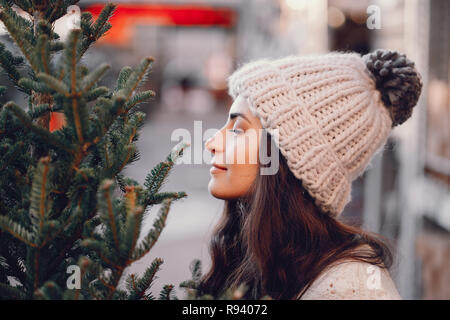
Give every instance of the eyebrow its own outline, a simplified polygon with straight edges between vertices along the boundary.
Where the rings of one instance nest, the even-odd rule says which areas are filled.
[[[239,116],[243,118],[248,122],[251,123],[251,121],[243,114],[238,112],[236,113],[230,113],[229,117],[230,119],[231,120],[232,120],[237,117]]]

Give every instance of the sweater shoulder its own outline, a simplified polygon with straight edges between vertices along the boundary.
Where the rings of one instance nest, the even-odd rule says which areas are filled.
[[[345,299],[368,300],[397,300],[401,298],[393,281],[387,269],[366,262],[356,261],[344,261],[334,265],[323,271],[300,298],[304,300],[326,300]]]

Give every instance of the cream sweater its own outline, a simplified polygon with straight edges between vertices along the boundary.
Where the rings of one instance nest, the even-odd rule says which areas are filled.
[[[380,299],[389,300],[397,300],[401,299],[396,287],[387,270],[368,263],[356,261],[346,261],[328,268],[320,275],[300,298],[300,300],[333,300],[337,299],[358,300],[376,300]]]

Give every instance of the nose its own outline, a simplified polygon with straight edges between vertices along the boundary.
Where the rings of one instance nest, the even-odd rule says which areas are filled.
[[[221,131],[217,131],[214,135],[209,138],[205,143],[205,148],[209,151],[214,155],[217,152],[222,152],[223,150],[223,142],[221,143],[218,142],[222,139],[217,139],[217,135],[221,135]]]
[[[215,135],[214,135],[208,139],[207,140],[205,143],[205,148],[213,154],[215,154],[215,148],[213,144],[213,142]]]

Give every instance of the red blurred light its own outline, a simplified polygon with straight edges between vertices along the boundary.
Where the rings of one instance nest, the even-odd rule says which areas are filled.
[[[142,24],[164,26],[205,27],[217,27],[230,28],[235,25],[236,15],[236,11],[231,8],[195,5],[170,5],[148,4],[128,4],[118,4],[112,16],[109,21],[113,26],[101,40],[102,41],[118,44],[126,44],[131,39],[133,31],[135,25]],[[102,4],[95,4],[86,7],[82,10],[92,13],[94,19],[97,19],[104,5]]]

